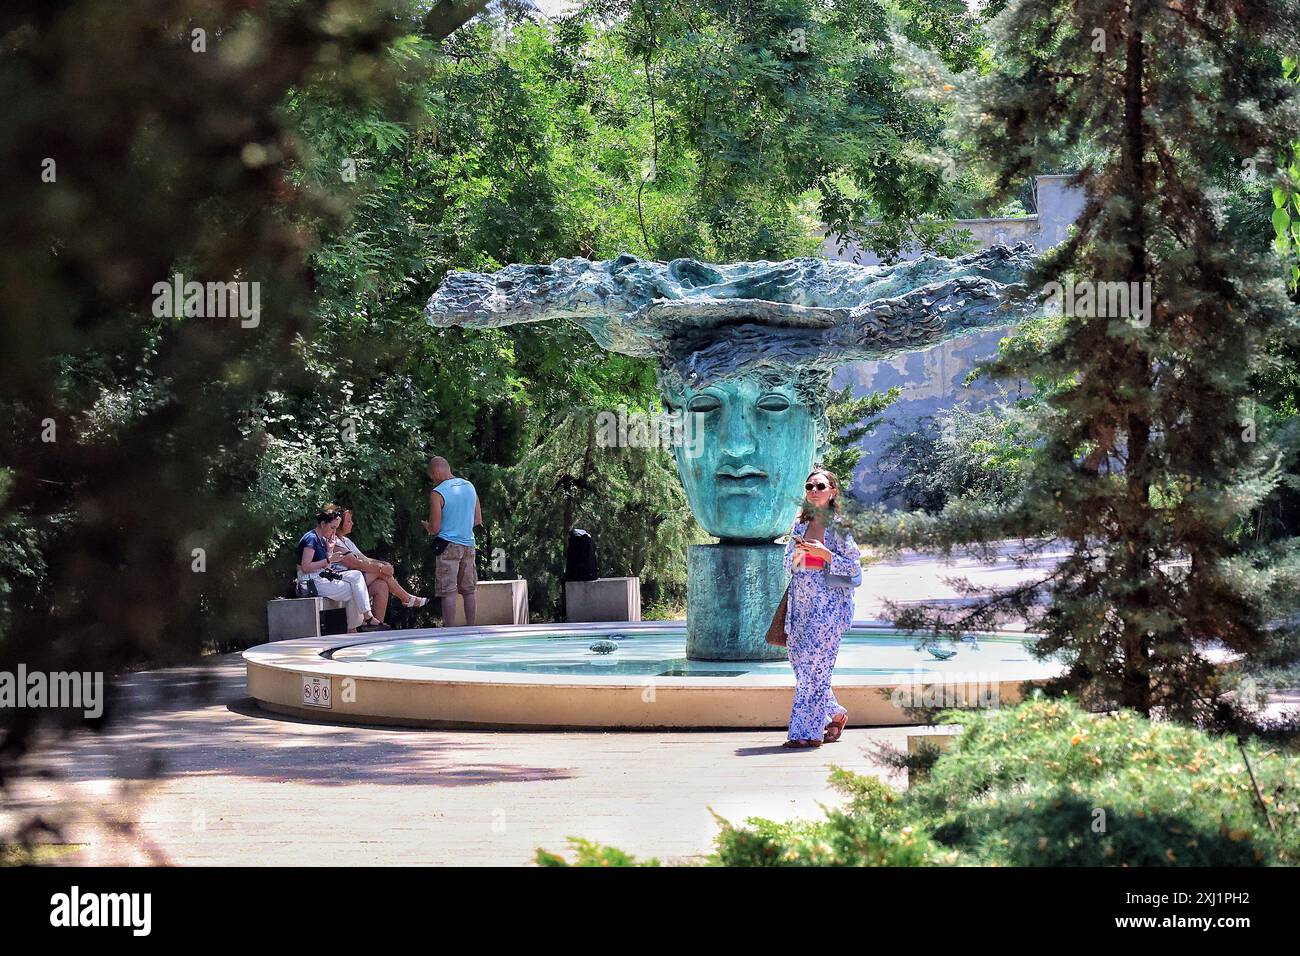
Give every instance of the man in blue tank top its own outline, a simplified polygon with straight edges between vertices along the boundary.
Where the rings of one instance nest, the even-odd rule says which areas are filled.
[[[428,473],[435,486],[430,495],[430,517],[423,524],[427,532],[435,537],[435,549],[439,550],[436,568],[436,590],[442,601],[443,626],[455,626],[456,606],[455,595],[459,592],[464,599],[466,626],[473,626],[476,621],[476,597],[477,577],[475,565],[476,551],[473,529],[483,524],[477,491],[469,481],[454,476],[447,460],[438,455],[430,460]]]

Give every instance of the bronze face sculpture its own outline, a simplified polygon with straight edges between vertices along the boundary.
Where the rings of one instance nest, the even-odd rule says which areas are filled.
[[[816,258],[715,265],[684,259],[662,264],[626,255],[604,262],[565,258],[550,265],[512,265],[492,274],[452,272],[425,306],[426,318],[436,326],[492,327],[557,319],[579,326],[610,351],[657,359],[665,411],[690,415],[703,437],[696,450],[673,449],[688,501],[698,521],[722,546],[748,550],[691,557],[688,656],[733,659],[773,656],[760,637],[777,599],[773,597],[770,543],[789,529],[802,494],[800,484],[828,438],[825,403],[831,371],[840,364],[888,358],[973,332],[1022,320],[1037,307],[1019,284],[1036,254],[1029,244],[998,246],[956,259],[928,256],[892,266],[864,266]],[[734,573],[739,561],[741,594],[733,602],[697,578]],[[778,562],[776,597],[785,586]],[[702,562],[730,562],[706,571]]]

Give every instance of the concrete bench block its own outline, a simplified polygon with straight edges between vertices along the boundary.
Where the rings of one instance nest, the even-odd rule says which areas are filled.
[[[477,603],[476,625],[517,625],[529,623],[527,581],[523,579],[479,581],[476,592]],[[466,621],[464,609],[463,596],[457,593],[455,625],[464,626]]]
[[[308,598],[276,599],[267,602],[267,616],[268,642],[321,636],[321,613],[325,610],[344,608],[344,603],[332,599],[320,597],[306,597]]]
[[[569,581],[565,583],[567,618],[568,622],[638,622],[642,620],[640,582],[638,577],[619,577],[615,578],[602,578],[592,581]]]

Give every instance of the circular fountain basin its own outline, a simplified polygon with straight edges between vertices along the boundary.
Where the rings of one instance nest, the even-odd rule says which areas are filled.
[[[245,651],[249,694],[266,710],[327,721],[426,726],[554,729],[645,729],[772,728],[787,726],[795,681],[789,662],[698,661],[685,658],[686,630],[682,621],[618,624],[568,624],[435,629],[298,639],[262,645]],[[1019,700],[1027,684],[1044,681],[1060,671],[1059,666],[1032,658],[1024,633],[975,634],[975,640],[938,648],[958,652],[948,660],[938,660],[911,638],[879,625],[855,624],[842,643],[832,685],[839,702],[849,710],[851,727],[921,723],[926,711],[955,706],[998,706]]]

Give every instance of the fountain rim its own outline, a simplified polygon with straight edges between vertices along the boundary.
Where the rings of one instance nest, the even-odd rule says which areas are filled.
[[[645,621],[506,625],[398,630],[366,635],[339,634],[275,642],[248,648],[242,655],[247,665],[314,675],[437,684],[509,684],[585,688],[644,688],[648,682],[647,675],[577,675],[446,668],[381,661],[349,661],[332,658],[334,652],[349,648],[414,639],[452,644],[471,643],[481,639],[543,637],[605,637],[611,633],[658,633],[680,631],[685,640],[685,621]],[[737,687],[735,676],[695,676],[653,677],[656,688]],[[834,676],[835,687],[892,687],[912,670],[900,670],[877,674]],[[794,687],[793,671],[787,674],[746,674],[746,686]],[[1000,630],[969,632],[980,639],[994,641],[1032,641],[1034,632]],[[876,631],[899,634],[898,629],[883,620],[853,621],[849,632]],[[750,663],[774,663],[737,660],[718,663],[741,666]]]

